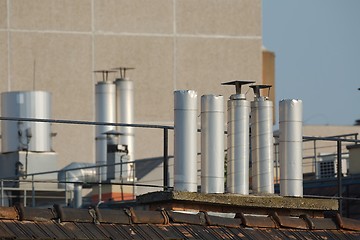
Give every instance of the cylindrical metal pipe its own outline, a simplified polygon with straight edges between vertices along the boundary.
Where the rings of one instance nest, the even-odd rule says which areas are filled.
[[[1,145],[2,145],[1,152],[13,152],[23,150],[42,152],[48,152],[52,151],[51,136],[51,130],[50,123],[42,122],[1,121],[2,139]],[[51,95],[49,92],[41,91],[16,91],[14,92],[5,92],[1,94],[1,116],[8,117],[30,118],[47,119],[51,119]]]
[[[285,100],[281,100],[279,104],[279,147],[280,153],[279,157],[280,161],[280,195],[285,196],[295,196],[299,197],[303,196],[303,183],[302,160],[302,152],[303,148],[302,141],[302,100],[287,99]]]
[[[80,183],[75,183],[74,186],[74,192],[73,207],[76,208],[81,208],[83,202],[82,199],[82,184]]]
[[[244,94],[233,94],[228,101],[228,113],[227,136],[227,192],[241,194],[245,195],[249,194],[249,128],[250,106],[250,102],[247,101]]]
[[[224,193],[224,105],[223,96],[207,95],[203,95],[201,98],[201,192],[206,193]]]
[[[197,92],[192,90],[179,90],[174,92],[174,169],[174,189],[177,191],[197,192]]]
[[[115,80],[116,88],[116,97],[117,121],[118,123],[133,124],[134,122],[134,104],[133,81],[126,78],[120,78]],[[135,159],[134,152],[135,154],[134,135],[134,128],[130,127],[118,127],[118,132],[120,132],[119,140],[119,144],[128,146],[128,161],[134,161]],[[128,181],[132,181],[133,176],[132,175],[132,170],[134,166],[132,166],[129,164],[123,164],[124,174],[124,178],[128,180]]]
[[[252,164],[252,188],[254,193],[274,193],[274,165],[273,161],[274,157],[273,150],[273,133],[272,129],[273,119],[272,113],[273,109],[273,103],[264,97],[256,97],[252,103],[251,101],[251,142]]]
[[[116,92],[115,89],[115,85],[111,82],[105,81],[103,82],[98,82],[95,87],[95,94],[96,116],[95,120],[98,122],[115,123],[116,116],[115,113],[115,96]],[[102,165],[107,163],[107,137],[105,133],[109,131],[115,130],[114,126],[97,125],[95,128],[96,132],[96,165]],[[104,182],[107,178],[107,167],[100,167],[98,173],[98,177]]]

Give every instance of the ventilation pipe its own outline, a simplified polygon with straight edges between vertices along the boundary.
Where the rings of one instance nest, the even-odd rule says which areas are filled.
[[[120,77],[115,80],[117,94],[116,95],[117,121],[118,123],[129,124],[134,124],[134,100],[133,85],[133,81],[126,77],[126,73],[128,70],[132,70],[135,68],[120,67],[118,68],[114,68],[114,70],[118,70],[120,73]],[[135,160],[134,151],[135,153],[134,138],[134,127],[125,127],[121,126],[116,130],[121,134],[119,137],[119,142],[118,144],[122,145],[127,146],[128,150],[128,156],[127,161],[131,162]],[[133,172],[134,164],[133,163],[129,164],[124,164],[124,180],[132,181],[135,176],[133,176]]]
[[[82,204],[83,204],[82,193],[82,184],[80,183],[75,183],[74,186],[74,195],[73,204],[74,208],[81,208]]]
[[[231,95],[228,104],[227,143],[227,192],[232,193],[247,195],[249,194],[249,128],[250,106],[250,102],[246,100],[245,94],[241,94],[241,87],[244,85],[255,83],[254,81],[232,81],[221,84],[224,85],[235,85],[236,89],[236,94]]]
[[[254,100],[251,104],[251,144],[252,166],[252,188],[254,193],[268,193],[270,194],[274,193],[274,170],[273,140],[273,130],[272,132],[273,118],[272,114],[273,110],[273,103],[266,97],[260,95],[260,89],[269,89],[270,92],[271,85],[251,85],[255,95]]]
[[[204,193],[224,193],[224,105],[223,96],[209,95],[203,95],[201,98],[201,191]]]
[[[290,196],[303,197],[303,184],[302,161],[302,100],[287,99],[280,101],[279,106],[279,149],[280,153],[279,157],[280,161],[280,195],[285,196]]]
[[[197,192],[197,92],[192,90],[179,90],[174,92],[174,135],[175,133],[174,142],[174,189],[178,191]]]
[[[115,71],[100,70],[94,72],[98,73],[102,73],[103,80],[99,82],[95,85],[95,93],[96,117],[95,121],[103,123],[115,123],[115,98],[116,94],[114,82],[108,81],[108,74]],[[110,131],[114,131],[116,127],[107,125],[98,125],[95,127],[96,131],[96,165],[102,165],[107,164],[107,138],[106,133]],[[107,167],[100,167],[98,170],[98,180],[104,181],[107,180]]]

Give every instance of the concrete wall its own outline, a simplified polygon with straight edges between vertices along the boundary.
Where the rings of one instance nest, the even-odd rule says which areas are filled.
[[[53,97],[53,119],[83,120],[94,121],[94,84],[101,78],[92,73],[93,70],[125,66],[133,67],[137,69],[127,75],[135,81],[135,122],[141,123],[173,124],[173,91],[177,89],[193,89],[198,91],[199,98],[204,93],[224,94],[226,100],[235,90],[229,87],[221,87],[219,83],[235,79],[250,79],[260,82],[262,77],[262,55],[261,0],[100,0],[63,0],[59,1],[41,0],[0,0],[0,91],[35,90],[43,90],[51,92]],[[53,142],[54,149],[59,155],[59,168],[71,162],[94,162],[94,126],[85,126],[53,124],[53,131],[58,133]],[[145,158],[162,155],[162,132],[151,130],[142,131],[136,130],[136,158]]]

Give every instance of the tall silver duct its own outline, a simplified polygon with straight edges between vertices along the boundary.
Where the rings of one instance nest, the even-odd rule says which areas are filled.
[[[236,94],[231,95],[228,104],[227,143],[227,192],[232,193],[247,195],[249,194],[249,134],[250,102],[246,100],[245,94],[241,94],[241,86],[254,83],[254,81],[232,81],[230,82],[223,83],[223,85],[235,85],[236,89]]]
[[[48,152],[52,151],[51,136],[51,130],[50,123],[42,122],[10,121],[1,121],[2,139],[1,144],[2,148],[1,149],[3,153],[25,150],[37,152]],[[1,116],[6,117],[23,118],[27,118],[50,119],[51,109],[51,95],[49,92],[41,91],[18,91],[14,92],[7,92],[1,93]]]
[[[129,68],[122,67],[118,68],[113,68],[120,71],[120,78],[115,79],[116,93],[117,123],[134,124],[134,100],[133,81],[126,77],[126,71],[134,69],[135,68]],[[127,145],[128,149],[128,161],[135,161],[134,151],[135,153],[134,136],[134,127],[118,127],[117,131],[121,134],[119,137],[119,145]],[[132,164],[123,164],[124,174],[124,178],[131,182],[134,176],[132,176],[134,165]]]
[[[224,193],[224,105],[223,96],[209,95],[203,95],[201,98],[201,192],[206,193]]]
[[[279,157],[280,161],[280,195],[285,196],[295,196],[299,197],[303,196],[303,183],[302,160],[302,100],[287,99],[285,100],[281,100],[279,104],[279,149],[280,153]]]
[[[274,175],[273,134],[272,128],[273,122],[273,103],[266,97],[260,96],[260,89],[269,88],[270,90],[271,85],[252,85],[251,88],[253,88],[255,96],[253,102],[251,102],[251,143],[252,165],[252,188],[254,193],[274,193]]]
[[[197,92],[192,90],[179,90],[174,92],[174,169],[174,189],[177,191],[197,192]]]
[[[100,71],[95,71],[103,74],[103,80],[99,82],[95,85],[95,103],[96,107],[95,114],[96,114],[95,121],[97,122],[112,123],[116,123],[115,105],[116,95],[116,91],[115,84],[108,80],[108,73],[113,72],[113,71],[102,70]],[[96,136],[96,165],[102,165],[107,164],[107,142],[108,140],[106,134],[107,132],[115,130],[115,126],[100,125],[95,126]],[[107,180],[107,167],[102,167],[98,169],[98,176],[99,180],[103,181]]]

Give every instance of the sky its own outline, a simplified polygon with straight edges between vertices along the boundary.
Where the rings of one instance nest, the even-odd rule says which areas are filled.
[[[360,68],[360,0],[263,0],[263,44],[265,48],[275,52],[276,58],[275,76],[276,80],[276,106],[281,99],[301,99],[303,103],[303,122],[307,125],[354,125],[356,119],[360,119]]]

